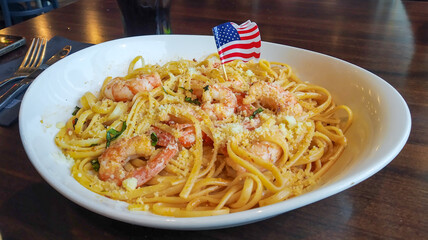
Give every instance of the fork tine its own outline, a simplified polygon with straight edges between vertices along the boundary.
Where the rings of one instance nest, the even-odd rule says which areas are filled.
[[[31,56],[31,61],[30,68],[34,68],[36,66],[37,62],[38,59],[41,53],[42,46],[43,42],[43,39],[38,38],[37,41],[36,47],[36,51],[33,51],[33,54]]]
[[[40,56],[39,59],[38,63],[36,64],[36,68],[38,68],[43,62],[45,55],[47,44],[47,39],[45,38],[43,38],[42,41],[43,46],[41,51],[41,55],[38,56]]]
[[[20,68],[24,67],[27,63],[28,59],[30,55],[30,54],[34,52],[33,50],[35,46],[36,38],[33,38],[32,42],[28,50],[27,51],[25,56],[20,66],[18,67]]]
[[[38,38],[36,44],[37,42],[36,46],[35,50],[34,50],[32,55],[31,56],[31,62],[29,64],[30,69],[35,67],[36,61],[39,55],[40,55],[40,51],[42,42],[42,39],[40,38]]]

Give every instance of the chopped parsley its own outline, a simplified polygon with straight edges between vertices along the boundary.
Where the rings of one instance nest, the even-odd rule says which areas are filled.
[[[188,91],[192,93],[193,93],[193,89],[187,89],[183,87],[178,87],[180,88],[186,90],[184,91]]]
[[[90,147],[98,146],[100,144],[95,143],[93,144],[91,144]]]
[[[100,165],[98,159],[93,159],[95,160],[91,160],[91,164],[94,171],[95,170],[97,172],[99,171]]]
[[[77,113],[81,108],[77,106],[75,106],[75,108],[72,114],[74,117]]]
[[[162,87],[163,91],[167,94],[170,95],[172,94],[168,93],[164,87],[163,85]]]
[[[117,138],[125,131],[126,127],[126,121],[123,121],[122,127],[121,131],[118,131],[114,129],[111,129],[107,131],[106,136],[107,143],[106,144],[106,148],[110,146],[111,141],[115,140]]]
[[[201,104],[197,98],[195,99],[190,98],[192,97],[185,97],[185,101],[191,103],[198,105],[200,105]]]
[[[257,114],[263,111],[263,109],[262,108],[259,108],[253,112],[253,114],[248,118],[251,119],[255,118]]]
[[[151,136],[151,144],[152,146],[156,146],[158,141],[158,137],[157,137],[156,133],[152,132],[154,133],[151,133],[150,138]]]
[[[205,85],[207,86],[203,87],[204,91],[208,91],[209,89],[209,85]]]

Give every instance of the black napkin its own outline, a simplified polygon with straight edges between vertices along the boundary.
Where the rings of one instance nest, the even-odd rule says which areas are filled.
[[[70,40],[59,36],[56,36],[48,41],[47,46],[45,57],[45,61],[57,52],[67,45],[71,45],[72,49],[70,53],[71,54],[92,45],[93,44],[79,42]],[[9,126],[13,123],[18,119],[19,110],[20,106],[24,93],[22,93],[11,102],[2,110],[0,112],[0,126]],[[6,63],[0,65],[0,79],[2,80],[7,78],[12,77],[13,73],[17,70],[22,61],[24,57],[22,57]],[[0,88],[0,95],[7,91],[14,83],[10,83]]]

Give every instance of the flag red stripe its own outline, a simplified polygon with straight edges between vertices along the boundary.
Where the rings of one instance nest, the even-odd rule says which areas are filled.
[[[248,58],[248,59],[252,57],[258,58],[260,57],[260,53],[255,53],[255,52],[247,54],[236,52],[234,53],[232,53],[227,55],[221,56],[221,59],[227,61],[227,59],[233,57]]]
[[[253,39],[261,35],[259,34],[261,33],[257,32],[254,34],[249,36],[241,37],[241,40],[248,40]]]
[[[257,25],[256,25],[250,29],[246,30],[241,30],[238,28],[237,30],[239,34],[242,34],[249,33],[257,29]]]
[[[227,47],[218,51],[219,54],[223,54],[222,53],[227,51],[231,49],[237,48],[242,49],[249,49],[254,47],[259,48],[261,47],[261,41],[257,41],[259,42],[253,42],[245,44],[234,44]]]

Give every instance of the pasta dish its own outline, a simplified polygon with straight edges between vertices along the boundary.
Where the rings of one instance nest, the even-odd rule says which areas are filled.
[[[344,133],[352,123],[352,111],[345,105],[336,105],[329,92],[324,88],[299,80],[288,64],[264,60],[245,62],[236,60],[221,66],[218,54],[213,54],[200,61],[194,60],[171,61],[165,64],[146,64],[140,55],[130,63],[126,77],[107,77],[98,93],[87,92],[80,98],[80,102],[71,116],[55,137],[55,141],[65,155],[75,159],[70,173],[78,182],[91,191],[110,198],[127,202],[130,210],[148,211],[159,215],[181,217],[197,217],[234,213],[279,202],[306,193],[340,156],[347,144]]]

